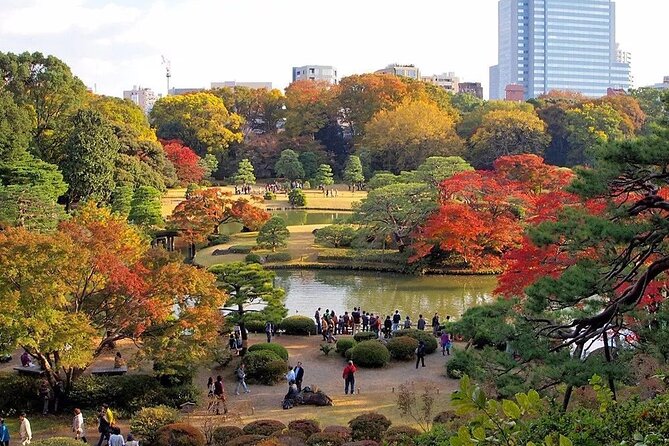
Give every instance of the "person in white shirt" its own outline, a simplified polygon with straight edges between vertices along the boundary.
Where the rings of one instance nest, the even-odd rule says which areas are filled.
[[[72,429],[75,434],[75,440],[81,440],[85,443],[87,443],[86,434],[85,435],[83,414],[82,414],[80,409],[76,408],[74,410],[74,416],[72,425]]]
[[[132,434],[128,434],[126,440],[126,446],[139,446],[139,441],[135,440]]]
[[[290,367],[289,371],[288,372],[285,376],[286,379],[289,384],[289,388],[291,383],[295,383],[296,379],[296,375],[293,367]]]
[[[125,441],[123,437],[120,432],[120,428],[116,427],[112,427],[112,433],[109,439],[108,446],[125,446]]]
[[[30,444],[32,437],[32,433],[30,423],[26,417],[26,413],[21,413],[19,417],[20,425],[19,430],[19,434],[22,446],[25,446]]]

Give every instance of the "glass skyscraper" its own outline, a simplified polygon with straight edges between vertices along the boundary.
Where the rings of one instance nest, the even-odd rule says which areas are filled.
[[[587,96],[598,97],[606,95],[608,88],[625,89],[630,87],[630,64],[619,59],[615,39],[615,4],[610,0],[499,0],[499,28],[498,65],[490,67],[490,99],[504,99],[506,85],[517,84],[523,86],[526,100],[554,90],[567,90],[579,92]]]

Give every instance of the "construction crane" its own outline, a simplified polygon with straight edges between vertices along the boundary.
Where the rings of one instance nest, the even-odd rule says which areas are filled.
[[[171,67],[171,62],[163,55],[161,55],[162,60],[162,64],[165,68],[166,73],[167,89],[167,95],[169,95],[170,91],[170,87]]]

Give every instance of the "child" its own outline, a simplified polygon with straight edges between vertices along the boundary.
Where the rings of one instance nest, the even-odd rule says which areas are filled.
[[[139,446],[139,441],[135,440],[132,434],[129,434],[127,435],[126,446]]]
[[[450,335],[444,331],[441,335],[440,340],[440,341],[442,348],[442,355],[446,355],[447,353],[450,357],[451,340]]]

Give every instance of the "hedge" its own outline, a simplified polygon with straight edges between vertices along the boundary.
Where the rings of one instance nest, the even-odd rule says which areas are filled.
[[[243,363],[245,364],[248,381],[252,383],[258,383],[267,385],[271,385],[280,381],[284,376],[288,368],[288,363],[272,351],[266,350],[261,350],[257,351],[249,352],[243,357]]]
[[[336,352],[339,353],[343,356],[344,356],[346,351],[354,347],[357,343],[355,339],[351,338],[345,338],[341,337],[341,338],[337,340],[336,347]]]
[[[371,331],[366,331],[368,332],[357,332],[353,337],[356,342],[360,342],[368,340],[377,339],[378,335],[375,333]]]
[[[345,441],[341,436],[336,433],[330,432],[320,432],[311,435],[307,441],[307,445],[312,446],[342,446]]]
[[[371,440],[379,442],[392,423],[388,418],[380,414],[372,412],[360,415],[350,420],[348,424],[351,427],[353,440]]]
[[[250,253],[245,256],[245,262],[248,263],[258,263],[258,264],[262,263],[262,257],[258,254],[254,253]]]
[[[283,423],[281,421],[268,419],[260,419],[252,422],[244,426],[243,429],[244,433],[248,435],[258,435],[269,436],[275,432],[280,431],[288,427]]]
[[[249,254],[255,247],[255,245],[233,245],[228,248],[228,252],[235,254]]]
[[[261,435],[257,435],[245,434],[232,439],[224,446],[255,446],[260,442],[267,438],[267,437]]]
[[[39,383],[37,379],[33,377],[23,376],[12,373],[2,373],[0,376],[0,402],[0,414],[8,415],[9,414],[25,412],[29,413],[41,410],[41,402],[38,397],[37,391]]]
[[[419,436],[420,432],[415,428],[408,426],[391,426],[385,433],[383,439],[386,446],[413,446],[415,443],[415,438]]]
[[[183,423],[175,423],[162,426],[156,433],[156,441],[154,444],[157,446],[205,446],[206,442],[204,434],[197,428],[189,424]]]
[[[244,435],[243,431],[240,427],[236,426],[221,426],[215,428],[212,433],[213,441],[214,445],[218,446],[222,446],[226,444],[233,439]]]
[[[425,350],[427,354],[431,354],[437,350],[438,344],[437,339],[433,336],[431,332],[424,331],[415,329],[402,329],[394,333],[394,337],[408,336],[417,340],[418,341],[424,341],[425,345]]]
[[[351,349],[351,358],[356,365],[363,367],[377,368],[382,367],[388,363],[390,359],[390,354],[387,348],[380,342],[376,340],[368,340],[360,343]]]
[[[30,442],[30,444],[34,446],[81,446],[82,442],[73,438],[63,437],[51,437],[53,438],[44,439]],[[12,438],[19,439],[18,432],[16,433],[12,432]],[[14,441],[9,444],[16,443],[20,444],[20,441]]]
[[[309,419],[297,419],[289,422],[288,427],[289,429],[302,432],[308,437],[315,433],[321,432],[320,425],[318,421]]]
[[[286,334],[293,335],[301,335],[316,334],[315,320],[307,316],[295,315],[283,319],[279,324],[279,329],[285,330]]]
[[[273,343],[259,343],[251,345],[248,349],[249,352],[265,350],[274,352],[278,356],[282,359],[287,361],[289,357],[289,354],[286,348],[279,344]]]
[[[386,345],[393,359],[402,360],[409,360],[415,357],[415,351],[419,344],[417,340],[409,336],[401,336],[399,337],[391,338]]]
[[[213,234],[208,236],[208,246],[214,246],[229,243],[231,237],[227,234]]]
[[[267,254],[266,259],[267,262],[286,262],[292,260],[292,257],[290,253],[286,252],[277,252],[275,253],[271,253]]]
[[[336,425],[326,426],[323,430],[323,432],[328,433],[333,433],[337,435],[345,441],[349,441],[351,438],[351,430],[349,427]]]

